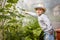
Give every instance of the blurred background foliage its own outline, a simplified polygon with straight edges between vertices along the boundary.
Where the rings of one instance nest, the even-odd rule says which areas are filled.
[[[33,17],[29,15],[23,15],[18,12],[15,6],[16,6],[16,4],[18,0],[1,0],[2,5],[1,3],[0,8],[0,35],[3,35],[1,36],[0,36],[1,38],[0,39],[3,40],[43,40],[43,33],[44,33],[41,29],[38,23],[37,18]],[[23,9],[23,8],[22,7],[22,9]]]

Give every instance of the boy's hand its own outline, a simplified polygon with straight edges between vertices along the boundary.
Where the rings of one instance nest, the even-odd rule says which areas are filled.
[[[26,11],[23,12],[26,14],[28,14],[28,12]]]
[[[50,34],[53,35],[53,31],[49,31]]]

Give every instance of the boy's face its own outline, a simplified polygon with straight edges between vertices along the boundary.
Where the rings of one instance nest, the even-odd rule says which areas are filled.
[[[35,9],[35,10],[38,16],[39,15],[40,15],[44,12],[42,8],[39,8]]]

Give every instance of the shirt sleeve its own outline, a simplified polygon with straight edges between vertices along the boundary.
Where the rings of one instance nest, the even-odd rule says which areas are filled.
[[[36,13],[30,12],[25,12],[32,16],[36,16],[35,17],[38,15]]]
[[[50,21],[46,15],[44,15],[43,19],[45,23],[47,28],[46,31],[51,31],[49,30],[53,29],[51,24]]]

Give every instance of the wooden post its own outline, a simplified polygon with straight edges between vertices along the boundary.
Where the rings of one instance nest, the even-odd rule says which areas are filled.
[[[56,40],[60,40],[60,29],[56,29],[55,32],[56,30]]]

